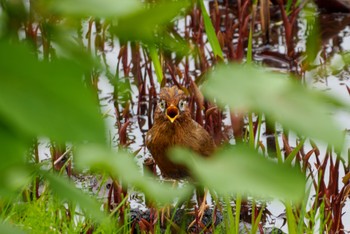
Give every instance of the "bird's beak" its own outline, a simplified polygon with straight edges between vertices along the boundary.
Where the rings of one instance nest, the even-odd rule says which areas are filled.
[[[170,105],[166,110],[166,117],[171,121],[169,122],[173,123],[179,115],[179,111],[177,107],[173,105]]]

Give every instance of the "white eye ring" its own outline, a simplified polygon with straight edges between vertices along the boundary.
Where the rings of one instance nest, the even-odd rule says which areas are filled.
[[[185,107],[187,103],[185,100],[181,100],[180,99],[179,104],[178,106],[180,111],[184,111],[185,109]]]
[[[160,100],[159,104],[159,108],[162,110],[160,111],[164,111],[166,107],[166,103],[165,100]]]

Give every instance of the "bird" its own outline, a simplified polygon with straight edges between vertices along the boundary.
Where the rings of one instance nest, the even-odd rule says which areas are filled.
[[[169,157],[169,149],[175,146],[187,148],[204,157],[209,157],[214,152],[215,146],[214,140],[206,130],[194,120],[192,119],[187,100],[187,95],[180,89],[176,86],[162,88],[159,95],[159,99],[154,116],[154,123],[152,127],[146,134],[146,145],[159,169],[164,178],[175,179],[181,179],[191,177],[189,169],[184,166],[172,162]]]
[[[215,144],[213,139],[207,131],[202,126],[192,119],[187,100],[188,98],[184,92],[176,86],[161,88],[159,95],[159,100],[155,109],[153,126],[149,130],[146,135],[146,145],[161,173],[164,178],[177,180],[186,178],[193,179],[190,169],[183,165],[172,162],[169,156],[169,150],[173,147],[177,146],[187,148],[193,151],[199,155],[206,158],[211,156],[215,149]],[[196,185],[198,204],[201,204],[199,209],[204,215],[204,210],[207,191],[203,192],[197,190],[204,189]],[[202,194],[200,198],[198,194]]]

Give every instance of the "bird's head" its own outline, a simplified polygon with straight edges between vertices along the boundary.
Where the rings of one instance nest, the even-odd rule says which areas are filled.
[[[174,86],[170,87],[165,87],[161,89],[159,97],[159,100],[156,111],[156,117],[161,119],[171,121],[169,122],[174,123],[175,121],[179,121],[187,116],[189,116],[189,112],[186,99],[187,99],[187,97],[183,91]]]

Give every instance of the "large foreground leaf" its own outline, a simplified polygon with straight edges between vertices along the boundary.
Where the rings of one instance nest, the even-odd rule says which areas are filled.
[[[155,39],[156,32],[160,32],[168,23],[181,13],[181,9],[185,9],[190,6],[190,1],[184,0],[177,1],[166,1],[158,3],[153,6],[139,11],[119,19],[116,26],[112,28],[112,32],[116,34],[120,38],[127,40],[139,40],[144,41],[149,43],[153,43]]]
[[[92,169],[102,171],[110,174],[116,178],[120,178],[122,181],[132,185],[144,192],[147,197],[161,203],[167,203],[172,202],[174,198],[188,197],[192,190],[191,186],[184,186],[180,188],[174,188],[169,184],[162,184],[154,180],[154,177],[149,174],[148,171],[144,171],[144,175],[142,175],[134,160],[133,161],[134,156],[125,152],[113,152],[104,148],[96,146],[85,146],[77,150],[75,157],[76,165],[81,168],[88,167]]]
[[[222,105],[228,104],[231,108],[236,109],[263,112],[267,117],[279,122],[284,126],[300,134],[322,140],[335,146],[340,150],[343,144],[344,138],[342,133],[332,117],[331,112],[340,107],[345,107],[337,101],[323,93],[309,90],[300,85],[292,82],[287,76],[260,69],[247,65],[230,64],[230,65],[216,67],[213,72],[209,75],[209,79],[203,88],[204,94],[208,97],[216,100]]]
[[[12,132],[8,129],[6,129],[2,126],[0,121],[0,140],[1,144],[0,161],[1,161],[0,168],[0,172],[14,165],[23,164],[25,161],[24,154],[25,156],[25,150],[27,149],[27,145]]]
[[[82,210],[87,211],[89,215],[94,218],[97,222],[107,221],[107,217],[100,209],[101,205],[94,199],[75,187],[75,185],[70,181],[52,173],[43,173],[44,177],[49,181],[51,190],[60,198],[65,201],[68,200],[77,203]]]
[[[3,118],[3,122],[29,136],[45,136],[58,141],[80,141],[87,140],[100,142],[104,142],[104,124],[95,101],[91,92],[84,86],[83,79],[83,75],[87,71],[72,60],[60,60],[52,62],[38,62],[29,49],[23,45],[15,45],[0,40],[0,118]]]
[[[27,184],[30,179],[30,173],[28,168],[24,167],[25,157],[24,158],[27,147],[27,144],[23,140],[18,138],[14,133],[4,127],[0,121],[0,140],[1,144],[0,159],[0,197],[4,198],[5,197],[17,196],[20,189],[22,189],[25,184]]]
[[[305,179],[301,172],[296,169],[284,164],[278,164],[260,155],[255,151],[247,147],[239,146],[231,146],[219,151],[210,158],[203,159],[193,153],[183,149],[174,149],[172,153],[175,160],[182,163],[186,164],[191,170],[196,179],[209,188],[220,194],[236,194],[234,193],[246,194],[264,198],[276,198],[300,201],[304,195]]]
[[[110,17],[117,18],[131,13],[140,9],[141,7],[141,2],[137,0],[68,0],[52,1],[43,0],[39,3],[49,10],[53,12],[58,13],[65,15],[75,16],[82,17]]]

